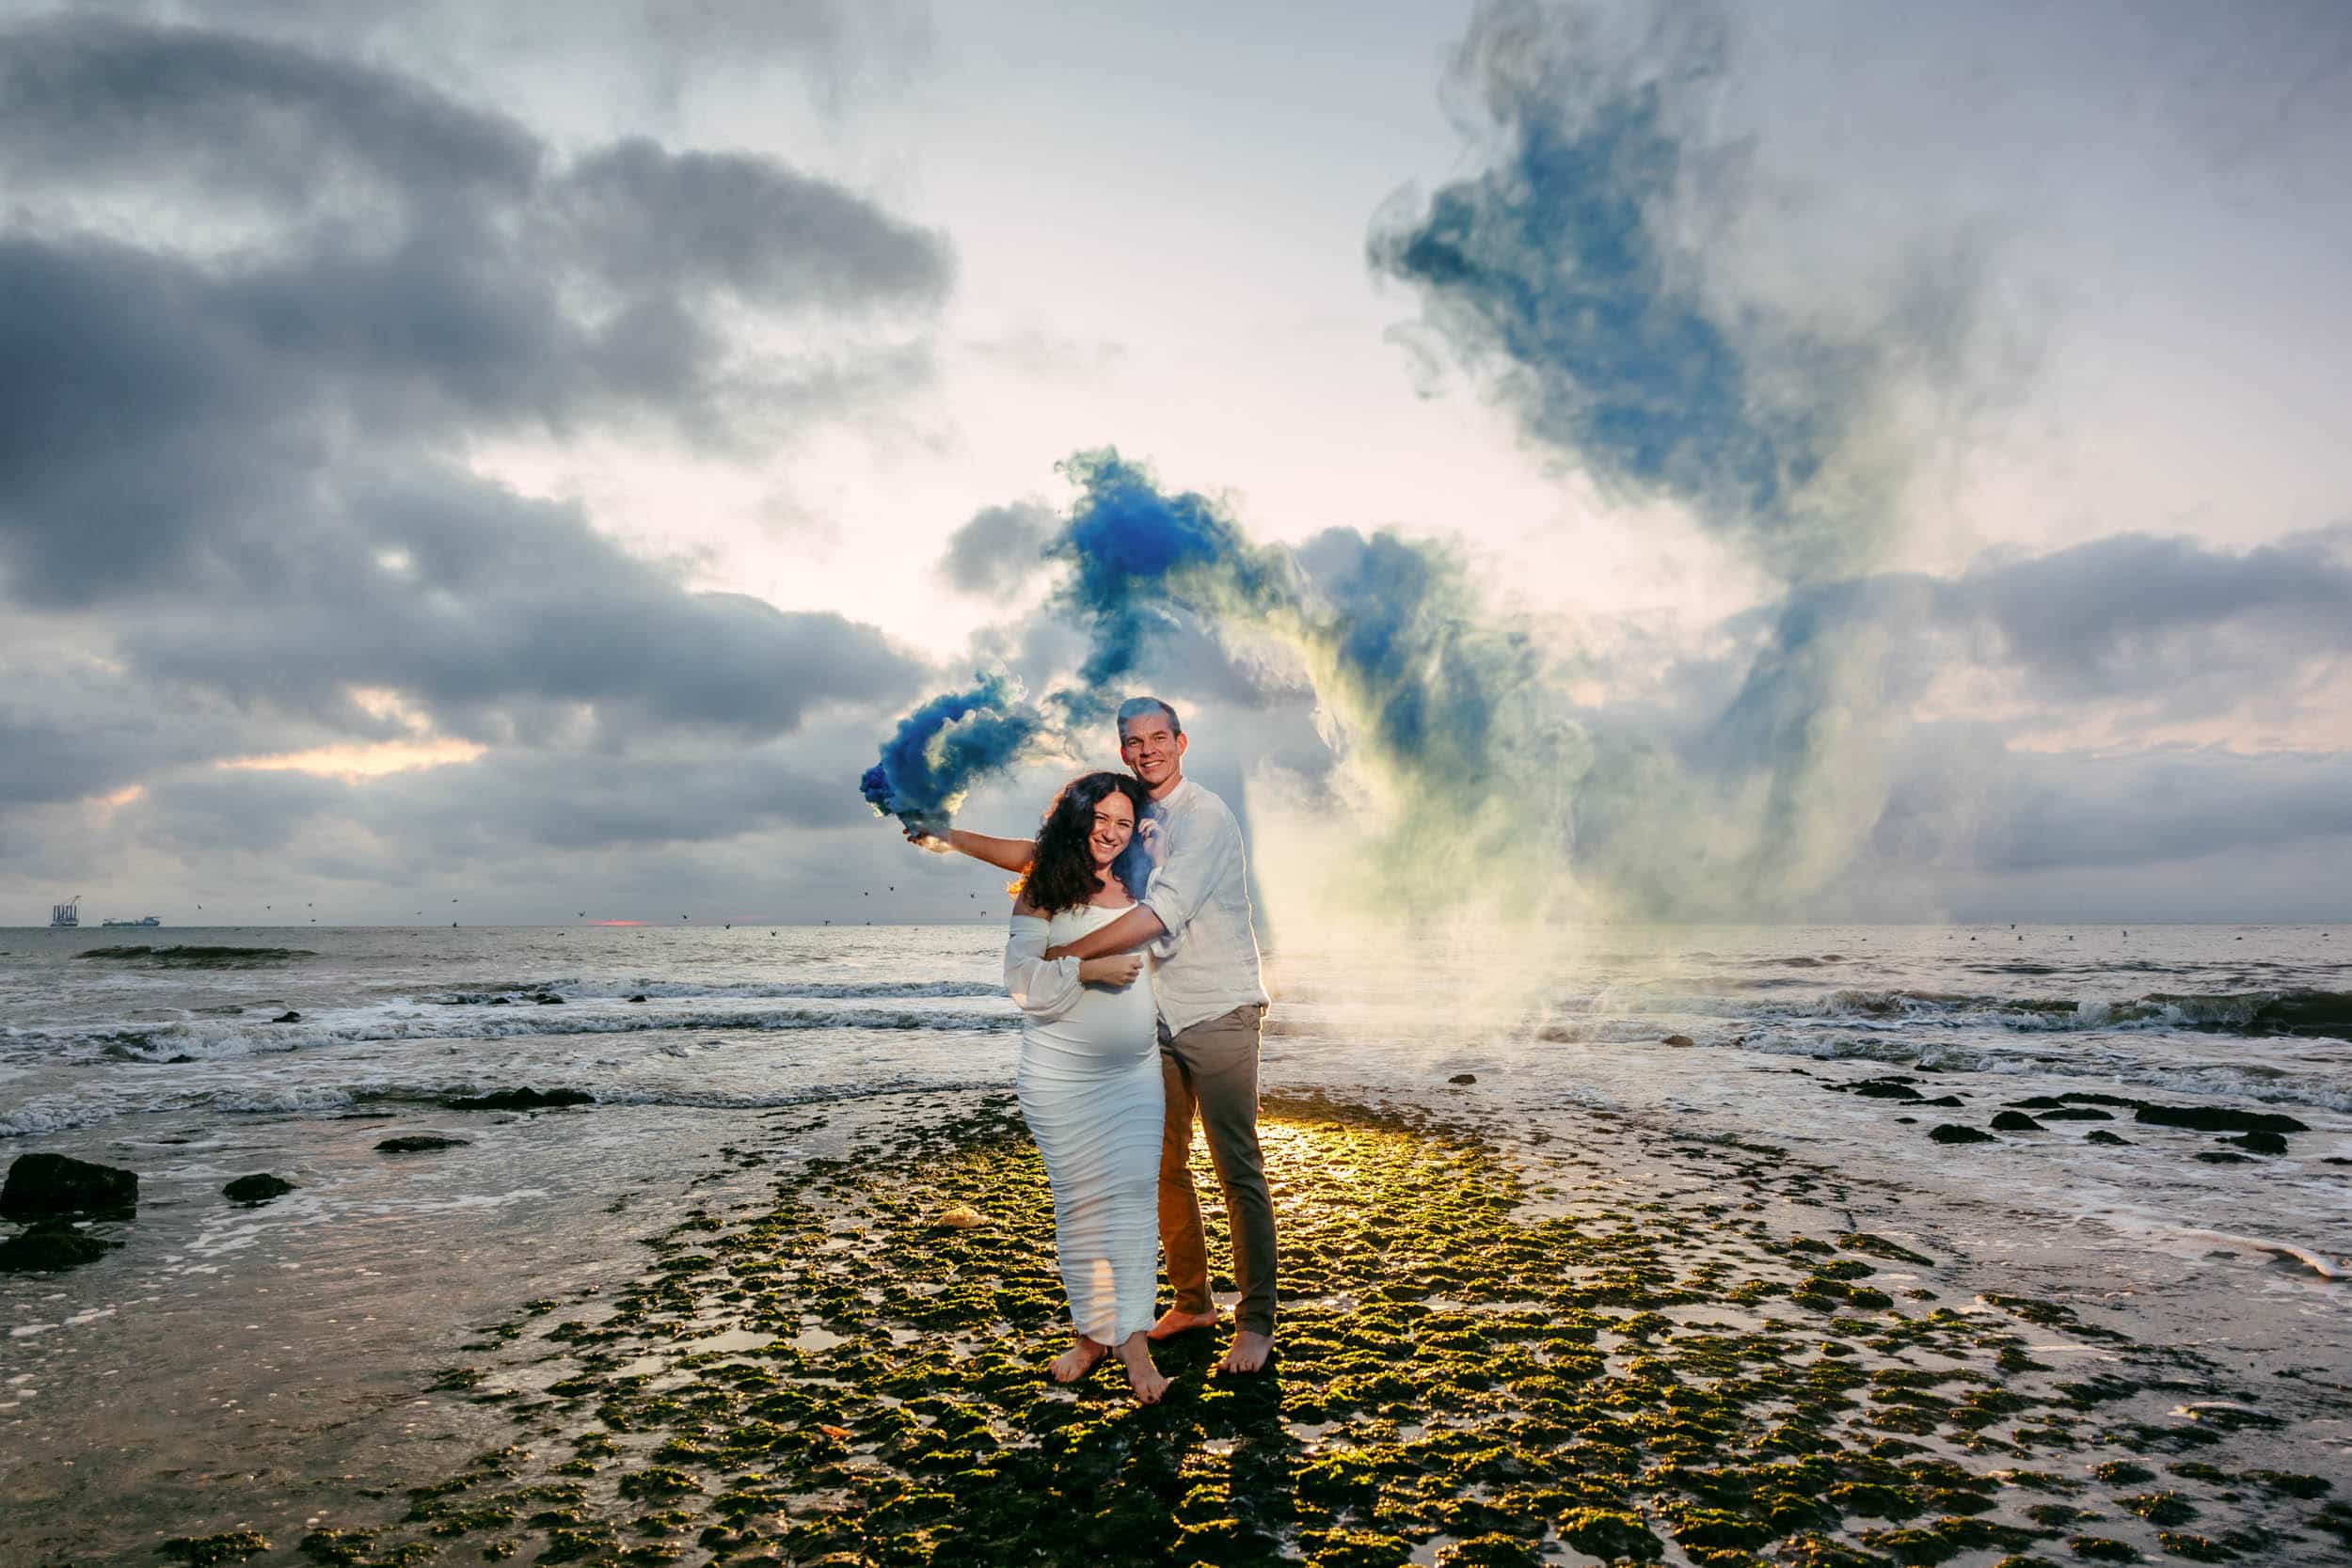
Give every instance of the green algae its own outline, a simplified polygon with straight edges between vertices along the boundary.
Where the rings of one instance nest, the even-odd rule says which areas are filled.
[[[241,1562],[250,1557],[270,1549],[270,1543],[259,1534],[249,1531],[239,1531],[201,1537],[178,1537],[167,1539],[158,1548],[159,1554],[195,1568],[211,1568],[217,1564]]]
[[[1065,1329],[1042,1169],[1007,1099],[781,1174],[771,1201],[696,1213],[646,1241],[645,1273],[593,1315],[558,1320],[548,1297],[482,1333],[532,1361],[545,1400],[514,1404],[518,1439],[409,1493],[410,1516],[376,1542],[319,1531],[302,1548],[319,1562],[381,1562],[410,1547],[544,1561],[1038,1564],[1436,1563],[1514,1568],[1568,1550],[1610,1561],[1655,1561],[1671,1552],[1702,1568],[1769,1562],[1840,1568],[2105,1548],[2077,1529],[2108,1509],[2170,1526],[2225,1504],[2176,1489],[2118,1497],[2154,1472],[2107,1456],[2215,1433],[2122,1414],[2156,1379],[2113,1372],[2060,1383],[2016,1330],[2130,1363],[2130,1342],[2052,1302],[1987,1293],[1973,1310],[1901,1307],[1871,1283],[1877,1260],[1931,1269],[1933,1260],[1880,1236],[1781,1237],[1754,1216],[1761,1203],[1665,1204],[1547,1195],[1547,1217],[1524,1212],[1535,1187],[1491,1142],[1465,1127],[1309,1096],[1266,1101],[1262,1132],[1283,1239],[1284,1311],[1277,1363],[1258,1378],[1214,1379],[1215,1337],[1184,1336],[1154,1353],[1177,1383],[1165,1403],[1138,1410],[1110,1368],[1066,1390],[1041,1375]],[[1677,1151],[1756,1190],[1812,1203],[1810,1176],[1773,1180],[1778,1150],[1684,1144]],[[2249,1518],[2169,1553],[2217,1561],[2255,1539]],[[2241,1478],[2271,1497],[2315,1498],[2303,1478],[2267,1470]],[[2058,1504],[2093,1488],[2033,1456],[2082,1449],[2102,1495]],[[437,1386],[463,1397],[491,1374],[453,1368]],[[2169,1468],[2188,1484],[2236,1479],[2193,1461]],[[1201,1172],[1213,1231],[1224,1218]]]

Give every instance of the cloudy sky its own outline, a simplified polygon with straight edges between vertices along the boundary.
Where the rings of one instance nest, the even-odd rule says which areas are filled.
[[[1541,654],[1518,668],[1578,742],[1539,850],[1637,913],[1836,918],[2352,920],[2352,443],[2343,436],[2342,346],[2352,341],[2352,15],[2335,4],[1693,8],[1447,4],[1147,7],[793,0],[373,7],[337,0],[0,3],[0,924],[39,924],[55,899],[183,924],[285,918],[501,920],[965,918],[993,883],[903,847],[854,787],[901,714],[990,667],[1048,690],[1084,657],[1038,554],[1073,501],[1057,463],[1108,445],[1317,571],[1380,530],[1459,562],[1473,593],[1457,613]],[[1330,704],[1230,626],[1176,625],[1138,677],[1185,707],[1197,772],[1242,799],[1329,783]],[[962,819],[1022,832],[1067,761],[982,788]]]

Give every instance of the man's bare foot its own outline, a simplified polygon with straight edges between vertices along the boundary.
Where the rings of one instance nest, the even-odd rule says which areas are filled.
[[[1243,1374],[1258,1372],[1265,1366],[1274,1343],[1270,1336],[1252,1331],[1243,1330],[1236,1334],[1232,1346],[1216,1370],[1222,1374]]]
[[[1136,1403],[1146,1405],[1157,1402],[1169,1387],[1171,1380],[1158,1371],[1150,1354],[1147,1333],[1130,1335],[1120,1347],[1120,1354]]]
[[[1162,1341],[1197,1329],[1214,1327],[1218,1320],[1215,1309],[1205,1313],[1188,1313],[1173,1307],[1164,1313],[1147,1333],[1152,1341]]]
[[[1109,1346],[1082,1335],[1074,1337],[1072,1348],[1054,1359],[1048,1369],[1056,1382],[1066,1384],[1074,1382],[1090,1372],[1109,1353]]]

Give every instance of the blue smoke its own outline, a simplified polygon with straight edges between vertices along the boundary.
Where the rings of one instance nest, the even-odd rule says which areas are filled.
[[[1532,438],[1571,456],[1606,489],[1680,499],[1705,525],[1747,535],[1770,558],[1804,554],[1807,517],[1794,502],[1844,440],[1868,355],[1710,302],[1697,288],[1698,256],[1676,232],[1673,198],[1691,154],[1676,119],[1688,97],[1708,90],[1721,75],[1721,40],[1706,28],[1676,40],[1661,61],[1614,65],[1601,58],[1581,13],[1521,3],[1483,6],[1456,56],[1455,69],[1480,101],[1499,155],[1483,173],[1441,186],[1415,219],[1376,228],[1367,249],[1372,266],[1417,286],[1429,319],[1467,365],[1498,369],[1497,386]]]
[[[934,697],[905,718],[859,784],[862,795],[879,813],[896,816],[909,827],[938,833],[951,825],[954,812],[976,783],[1016,766],[1046,738],[1049,727],[1041,715],[1023,702],[1017,685],[1002,674],[981,673],[974,689]]]
[[[1115,686],[1137,670],[1153,632],[1171,628],[1187,613],[1213,630],[1222,619],[1262,620],[1296,608],[1297,585],[1286,557],[1251,545],[1223,506],[1197,493],[1163,494],[1145,468],[1108,448],[1076,453],[1057,467],[1082,490],[1066,529],[1045,547],[1048,558],[1067,562],[1073,571],[1053,595],[1052,604],[1089,631],[1092,646],[1072,687],[1055,695],[1067,722],[1077,725],[1105,719],[1124,693]]]
[[[1307,663],[1324,705],[1357,744],[1416,800],[1452,810],[1501,786],[1531,758],[1557,755],[1538,714],[1539,659],[1531,640],[1486,616],[1458,562],[1441,546],[1328,530],[1296,556],[1251,542],[1220,501],[1195,492],[1165,492],[1145,467],[1106,449],[1079,452],[1058,467],[1079,488],[1067,522],[1046,546],[1046,557],[1068,567],[1046,604],[1088,633],[1089,650],[1070,681],[1031,705],[999,677],[972,691],[937,697],[905,719],[861,787],[878,810],[935,832],[946,826],[962,796],[981,779],[1055,752],[1082,754],[1098,750],[1110,716],[1148,659],[1155,636],[1188,624],[1219,641],[1239,634],[1265,637],[1293,647]]]

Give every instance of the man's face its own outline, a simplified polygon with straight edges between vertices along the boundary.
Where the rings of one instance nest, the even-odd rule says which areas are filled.
[[[1189,738],[1175,732],[1165,714],[1156,711],[1126,721],[1120,726],[1122,760],[1147,790],[1155,790],[1176,775]]]

